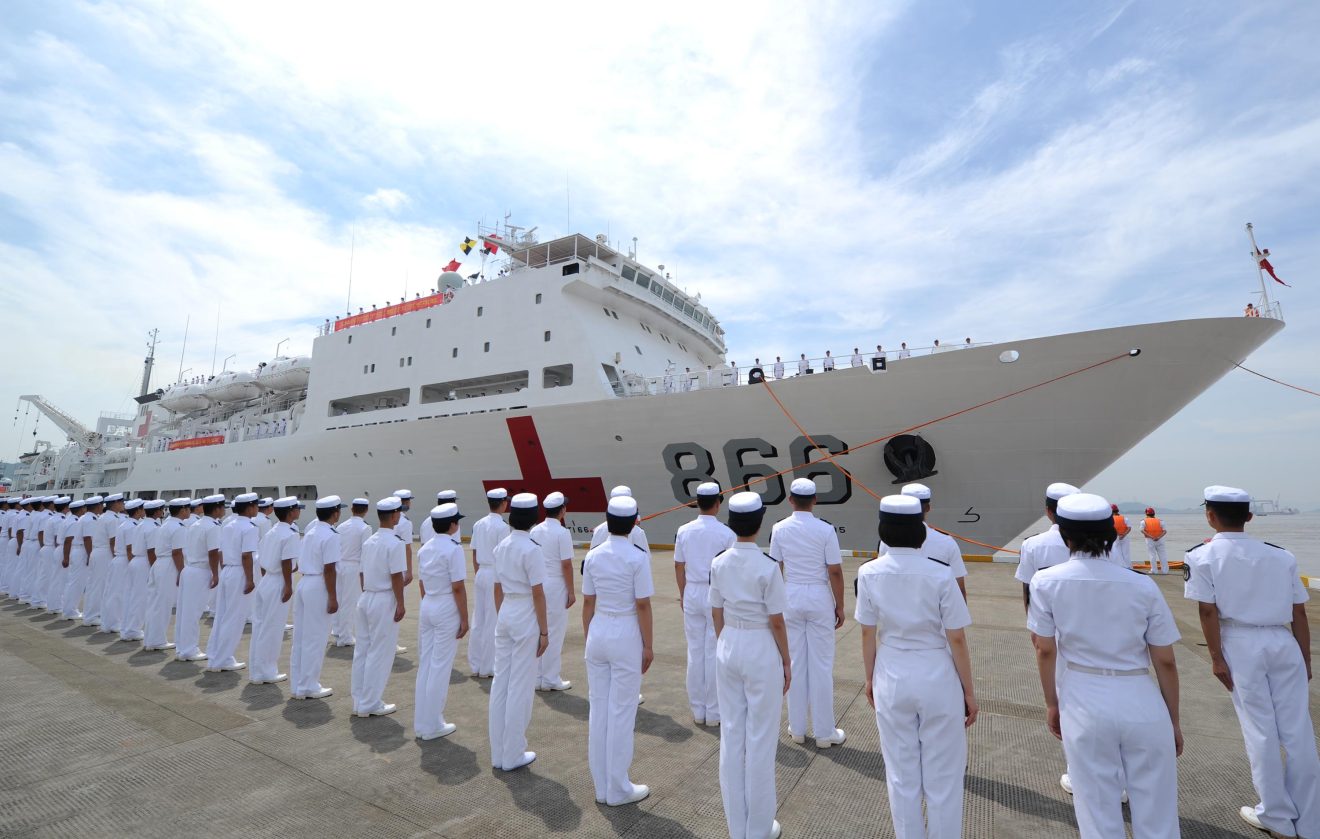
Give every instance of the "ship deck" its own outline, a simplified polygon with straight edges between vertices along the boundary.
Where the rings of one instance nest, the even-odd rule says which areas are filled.
[[[283,837],[528,837],[552,834],[598,837],[719,837],[725,835],[718,780],[718,729],[695,728],[686,707],[682,621],[674,596],[670,553],[657,551],[653,561],[657,587],[654,665],[643,681],[647,700],[638,712],[633,781],[651,785],[652,797],[638,805],[612,808],[596,805],[586,759],[587,702],[578,606],[572,611],[563,664],[573,690],[536,696],[528,742],[540,757],[530,768],[506,774],[491,770],[485,733],[488,684],[467,678],[462,643],[445,716],[460,727],[450,738],[422,743],[411,732],[416,648],[416,609],[411,607],[399,638],[411,649],[397,658],[386,699],[400,705],[396,716],[364,719],[349,716],[350,649],[330,649],[322,682],[337,692],[327,701],[288,702],[288,685],[249,686],[246,673],[215,674],[39,614],[11,601],[0,607],[0,743],[0,835],[16,837],[233,835]],[[1020,596],[1010,565],[971,564],[968,582],[974,624],[969,633],[982,716],[971,730],[965,801],[965,834],[978,837],[1049,837],[1076,835],[1071,802],[1057,783],[1063,764],[1061,747],[1047,732]],[[846,746],[820,751],[782,736],[777,755],[778,816],[786,837],[892,836],[875,720],[862,692],[859,637],[849,592],[849,620],[837,636],[835,711],[848,736]],[[1185,636],[1177,646],[1186,750],[1179,763],[1179,806],[1186,838],[1256,835],[1237,818],[1237,807],[1255,802],[1240,733],[1227,692],[1212,677],[1193,608],[1182,599],[1180,576],[1157,577]],[[849,581],[860,560],[846,560]]]

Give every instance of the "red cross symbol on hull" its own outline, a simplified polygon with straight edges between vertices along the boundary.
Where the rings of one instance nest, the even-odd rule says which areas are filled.
[[[552,478],[547,459],[532,417],[509,417],[506,421],[514,451],[522,476],[518,478],[483,480],[483,488],[487,491],[500,487],[506,488],[511,495],[517,492],[532,492],[540,498],[557,491],[565,495],[569,509],[575,512],[605,512],[607,503],[603,477]]]

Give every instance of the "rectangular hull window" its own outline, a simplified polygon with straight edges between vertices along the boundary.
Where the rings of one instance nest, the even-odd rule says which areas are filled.
[[[573,364],[564,364],[547,367],[543,369],[543,388],[547,388],[570,386],[573,382]]]
[[[513,393],[524,390],[529,386],[529,371],[523,370],[424,385],[421,390],[421,404],[451,401]]]
[[[346,397],[334,400],[329,403],[328,416],[339,416],[407,406],[410,400],[410,389],[405,388]]]

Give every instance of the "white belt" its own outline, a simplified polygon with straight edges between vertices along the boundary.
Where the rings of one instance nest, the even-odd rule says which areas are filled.
[[[368,589],[363,593],[391,593],[393,589]]]
[[[527,599],[532,597],[531,593],[525,593],[503,592],[503,599]]]
[[[1227,618],[1220,616],[1220,624],[1224,627],[1246,629],[1268,629],[1287,628],[1288,624],[1268,624],[1262,625],[1239,621],[1231,618]]]
[[[787,582],[786,585],[792,586],[815,587],[828,587],[829,585],[828,581],[812,581],[808,582]]]
[[[726,628],[729,627],[752,630],[757,629],[769,629],[769,621],[744,620],[731,618],[726,618],[724,622]]]
[[[637,613],[635,609],[623,611],[618,611],[601,609],[597,609],[595,614],[600,616],[617,618],[624,617],[636,616]]]
[[[208,563],[203,563],[189,562],[185,561],[185,568],[196,568],[205,570],[209,567]]]
[[[1119,669],[1097,668],[1083,665],[1072,662],[1066,662],[1067,669],[1079,672],[1093,675],[1123,677],[1144,676],[1149,672],[1148,668],[1130,669],[1123,670]]]
[[[312,572],[301,572],[302,577],[320,577],[324,575],[322,573]]]
[[[709,579],[694,579],[685,581],[685,586],[694,586],[709,587]]]

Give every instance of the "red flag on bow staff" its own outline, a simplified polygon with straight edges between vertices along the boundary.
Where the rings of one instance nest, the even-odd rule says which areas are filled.
[[[442,269],[446,272],[457,272],[461,264],[457,259],[453,259]]]
[[[1278,283],[1288,287],[1292,287],[1277,276],[1273,267],[1268,258],[1271,251],[1267,248],[1262,250],[1256,251],[1254,255],[1260,268],[1267,273]]]

